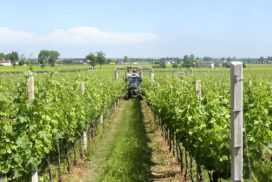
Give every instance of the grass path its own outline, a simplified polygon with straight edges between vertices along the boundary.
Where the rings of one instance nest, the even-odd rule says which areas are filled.
[[[118,134],[120,125],[120,120],[119,116],[123,113],[127,106],[127,102],[122,102],[120,106],[117,111],[114,114],[113,120],[111,124],[111,128],[107,131],[106,132],[102,139],[96,146],[93,152],[93,155],[91,155],[90,160],[86,163],[86,167],[90,170],[88,170],[88,174],[85,178],[84,182],[90,182],[97,181],[98,176],[101,171],[107,164],[105,160],[107,155],[109,155],[110,152],[116,136]]]
[[[122,101],[118,109],[114,112],[110,122],[111,127],[104,133],[102,138],[98,140],[90,154],[89,160],[85,161],[83,166],[74,170],[74,174],[72,178],[64,180],[70,182],[70,181],[91,182],[99,181],[108,182],[132,182],[137,181],[141,182],[150,181],[180,181],[178,165],[175,161],[168,149],[167,145],[164,141],[154,123],[154,116],[150,109],[144,101],[140,101],[137,99],[131,99],[128,101]]]
[[[106,157],[106,165],[103,170],[98,179],[98,181],[114,182],[117,181],[124,182],[145,181],[149,181],[149,164],[151,152],[147,146],[148,138],[147,140],[145,128],[143,122],[143,115],[141,109],[141,102],[137,99],[130,99],[127,104],[125,109],[121,116],[117,134],[112,145],[108,155]]]

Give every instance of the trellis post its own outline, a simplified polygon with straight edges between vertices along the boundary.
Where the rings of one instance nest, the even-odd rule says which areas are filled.
[[[150,74],[150,79],[153,80],[154,80],[154,74],[153,70]]]
[[[28,100],[30,101],[34,100],[35,97],[34,92],[34,77],[32,76],[31,75],[28,79]],[[32,182],[38,182],[38,170],[37,168],[33,168],[31,169],[32,177]],[[29,126],[30,130],[31,133],[31,126]]]
[[[196,80],[196,91],[197,99],[200,100],[201,98],[201,80]],[[202,172],[201,165],[197,164],[197,182],[203,182],[203,176]]]
[[[83,148],[85,152],[87,149],[87,131],[83,131]],[[85,91],[85,84],[83,81],[81,84],[81,91],[82,97],[84,95]]]
[[[196,80],[196,94],[198,99],[202,98],[201,97],[201,80]]]
[[[103,124],[104,118],[102,113],[100,116],[100,123]]]
[[[231,81],[231,164],[231,176],[232,182],[242,182],[243,180],[243,66],[241,62],[232,62],[231,65],[230,79]]]
[[[115,69],[115,79],[118,79],[119,76],[118,71],[119,70]]]
[[[143,70],[141,70],[140,72],[140,76],[143,80]]]
[[[248,91],[251,91],[252,83],[252,81],[250,79],[248,82]]]

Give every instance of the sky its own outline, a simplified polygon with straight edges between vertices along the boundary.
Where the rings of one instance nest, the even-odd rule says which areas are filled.
[[[91,52],[103,51],[107,57],[117,57],[121,58],[125,56],[142,58],[179,57],[193,54],[198,57],[210,56],[215,57],[234,57],[241,58],[266,56],[272,56],[272,19],[272,0],[146,0],[96,0],[1,0],[0,16],[0,51],[6,54],[12,51],[16,51],[20,54],[38,56],[40,50],[46,49],[51,50],[56,50],[60,53],[62,58],[75,57],[84,57]]]

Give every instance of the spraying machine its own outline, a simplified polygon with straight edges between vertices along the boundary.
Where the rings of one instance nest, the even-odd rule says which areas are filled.
[[[152,67],[116,67],[115,70],[115,79],[118,79],[119,74],[118,71],[120,70],[124,70],[125,72],[125,81],[128,82],[128,88],[126,92],[125,91],[124,99],[127,100],[130,98],[137,97],[141,99],[142,99],[142,97],[140,91],[140,86],[142,82],[143,78],[143,72],[144,70],[151,71],[150,76],[150,77],[153,81],[154,77],[154,73]]]

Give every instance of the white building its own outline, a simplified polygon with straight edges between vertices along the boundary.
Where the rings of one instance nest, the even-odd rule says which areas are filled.
[[[4,60],[0,61],[0,66],[11,66],[12,64],[10,60]]]
[[[201,68],[214,68],[214,62],[210,61],[197,60],[198,66]]]

